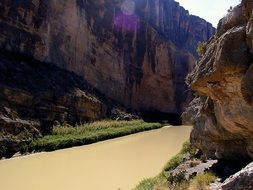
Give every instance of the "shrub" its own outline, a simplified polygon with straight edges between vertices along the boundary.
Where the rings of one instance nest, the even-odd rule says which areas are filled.
[[[203,155],[205,154],[201,155],[200,160],[205,163],[206,161],[207,163],[207,159],[205,155]]]
[[[205,54],[206,50],[206,46],[207,44],[203,42],[199,42],[197,48],[197,52],[199,56],[203,56]]]
[[[167,178],[166,177],[162,172],[161,174],[154,178],[151,178],[145,179],[134,189],[137,190],[152,190],[156,189],[154,190],[162,189],[163,186],[168,186]]]
[[[190,154],[190,158],[194,158],[196,152],[196,148],[195,148],[191,145],[190,141],[186,141],[183,145],[183,147],[180,153],[182,154],[186,154],[189,153]]]
[[[168,189],[170,190],[188,190],[189,186],[189,182],[188,181],[185,181],[181,182],[182,183],[175,185],[177,186],[171,187]]]
[[[27,144],[23,144],[25,145],[21,146],[20,151],[21,154],[24,154],[28,152],[28,145]]]
[[[208,186],[209,184],[214,182],[216,180],[216,176],[212,173],[208,172],[209,173],[205,173],[201,175],[199,175],[193,178],[190,183],[189,190],[208,190]]]
[[[186,181],[185,175],[185,171],[182,171],[177,174],[175,175],[170,174],[168,178],[169,179],[167,179],[170,184],[179,184],[185,181]]]
[[[156,184],[156,180],[153,178],[147,178],[149,179],[144,179],[136,188],[135,190],[153,190]]]

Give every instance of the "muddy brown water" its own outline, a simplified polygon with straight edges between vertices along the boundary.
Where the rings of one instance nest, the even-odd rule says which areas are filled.
[[[183,143],[189,138],[191,127],[181,126],[179,127],[167,127],[160,129],[106,141],[90,145],[67,149],[57,151],[48,153],[42,153],[0,161],[0,189],[3,190],[120,190],[130,190],[136,186],[142,179],[155,176],[160,172],[167,161],[173,156],[178,153],[181,148]]]

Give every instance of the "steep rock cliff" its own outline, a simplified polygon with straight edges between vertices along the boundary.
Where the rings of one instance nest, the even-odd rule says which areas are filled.
[[[101,119],[106,117],[109,108],[100,94],[95,92],[89,85],[85,83],[81,77],[76,75],[72,72],[61,69],[56,66],[40,62],[33,59],[33,58],[11,52],[6,52],[0,51],[0,156],[11,156],[20,149],[21,146],[42,135],[50,133],[53,125],[58,122],[62,124],[66,122],[73,124]]]
[[[11,52],[20,53],[31,56],[41,62],[48,62],[73,72],[82,77],[92,86],[107,97],[111,98],[129,108],[140,111],[155,111],[167,113],[180,113],[185,103],[190,98],[184,79],[193,66],[196,54],[195,49],[199,41],[205,41],[214,34],[215,30],[209,23],[198,17],[192,16],[174,0],[125,0],[67,0],[63,1],[49,0],[1,0],[0,5],[0,48]]]
[[[191,135],[191,141],[209,157],[216,157],[220,159],[238,160],[249,159],[253,159],[253,107],[252,103],[253,93],[252,89],[253,83],[252,77],[253,75],[252,55],[253,45],[253,32],[252,34],[253,18],[252,14],[253,8],[253,0],[243,0],[241,4],[236,7],[223,18],[219,23],[217,33],[206,45],[206,52],[199,61],[192,72],[187,78],[188,83],[193,90],[197,92],[200,97],[194,99],[190,106],[183,115],[185,121],[190,120],[195,125]]]

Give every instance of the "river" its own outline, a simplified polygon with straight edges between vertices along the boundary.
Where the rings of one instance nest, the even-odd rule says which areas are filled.
[[[5,160],[0,161],[0,189],[3,190],[120,190],[130,190],[136,186],[142,179],[155,176],[160,172],[167,161],[173,156],[178,153],[181,148],[183,143],[189,138],[191,127],[181,126],[179,127],[167,127],[160,129],[128,136],[84,146],[56,151],[47,153],[42,153]]]

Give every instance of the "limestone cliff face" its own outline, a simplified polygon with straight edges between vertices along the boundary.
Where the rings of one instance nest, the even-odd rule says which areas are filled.
[[[244,0],[241,4],[234,8],[232,12],[228,13],[219,23],[217,33],[206,45],[206,52],[197,64],[192,72],[188,77],[188,82],[191,88],[197,92],[200,96],[193,101],[190,106],[184,114],[184,120],[191,120],[194,124],[194,128],[191,137],[191,141],[199,148],[203,150],[208,157],[217,157],[221,159],[246,159],[253,158],[253,106],[252,102],[253,94],[253,82],[252,78],[253,74],[252,54],[253,50],[253,18],[252,14],[253,8],[253,1],[249,0]]]
[[[215,30],[209,23],[198,17],[192,16],[177,3],[173,0],[129,0],[125,1],[103,0],[67,0],[63,1],[49,0],[1,0],[0,5],[0,48],[6,50],[31,56],[39,61],[52,63],[64,69],[71,71],[83,77],[87,82],[104,95],[131,109],[142,111],[156,111],[168,113],[180,113],[189,95],[184,79],[193,66],[195,59],[195,49],[199,41],[205,41],[214,34]]]

